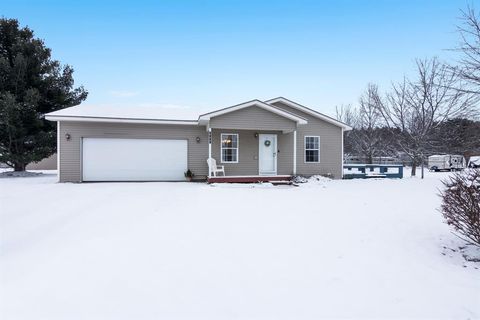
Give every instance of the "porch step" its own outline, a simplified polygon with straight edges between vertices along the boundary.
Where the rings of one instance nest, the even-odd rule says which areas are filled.
[[[286,180],[282,181],[272,181],[270,182],[271,184],[276,186],[281,185],[287,185],[298,186],[298,184],[295,184],[293,181],[289,180]]]
[[[273,184],[275,182],[289,182],[292,177],[288,175],[279,175],[275,176],[230,176],[210,177],[207,179],[208,183],[249,183],[270,182]]]

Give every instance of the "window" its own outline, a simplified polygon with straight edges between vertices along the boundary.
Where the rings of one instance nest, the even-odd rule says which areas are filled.
[[[238,134],[226,134],[222,133],[221,136],[221,162],[224,163],[237,163],[238,161]]]
[[[305,162],[308,163],[318,163],[320,159],[319,160],[320,147],[319,145],[320,141],[320,137],[318,136],[305,136]]]

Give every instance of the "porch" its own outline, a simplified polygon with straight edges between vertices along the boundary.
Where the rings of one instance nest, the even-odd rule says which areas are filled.
[[[208,176],[208,181],[223,182],[259,182],[285,180],[289,180],[290,177],[296,174],[296,145],[295,140],[296,136],[296,132],[284,132],[277,130],[265,130],[259,129],[255,130],[235,129],[209,129],[209,147],[208,158],[212,158],[216,161],[216,165],[224,168],[225,178],[222,173],[218,174],[211,172]]]
[[[246,182],[289,181],[291,176],[296,175],[297,149],[297,127],[308,123],[305,119],[257,100],[246,103],[200,116],[199,123],[205,124],[208,134],[208,159],[214,159],[226,177],[217,175],[209,169],[207,181],[212,182]]]

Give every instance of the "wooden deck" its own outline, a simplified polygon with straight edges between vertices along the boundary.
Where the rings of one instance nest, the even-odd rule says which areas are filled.
[[[254,175],[252,176],[223,176],[211,177],[207,178],[207,183],[249,183],[270,182],[286,182],[291,180],[292,176],[288,175],[263,176],[258,175]]]
[[[364,179],[373,178],[403,178],[403,165],[399,165],[389,164],[390,165],[382,164],[343,164],[344,172],[344,179],[353,179],[360,178]]]

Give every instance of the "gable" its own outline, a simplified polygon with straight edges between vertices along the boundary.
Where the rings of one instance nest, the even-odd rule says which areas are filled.
[[[201,125],[207,124],[211,118],[246,108],[250,107],[255,106],[281,116],[288,119],[292,120],[298,124],[305,124],[307,123],[306,119],[300,117],[295,114],[287,112],[267,103],[263,102],[259,100],[253,100],[244,103],[221,109],[215,111],[200,115],[197,122]]]
[[[298,114],[307,119],[317,119],[322,120],[327,123],[331,124],[337,127],[342,128],[342,130],[347,131],[352,130],[352,127],[344,123],[317,111],[309,108],[287,99],[282,97],[278,97],[273,99],[267,100],[266,103],[284,110],[287,110],[296,114]]]
[[[318,125],[331,128],[334,129],[340,128],[341,127],[330,122],[328,122],[322,119],[292,107],[282,102],[275,102],[271,104],[285,111],[295,113],[304,118],[308,120],[308,122],[307,126]],[[344,130],[348,130],[350,129],[346,129]]]
[[[249,107],[222,114],[211,118],[209,124],[210,128],[229,129],[263,130],[270,130],[288,132],[295,130],[297,123],[294,121],[254,105]]]

